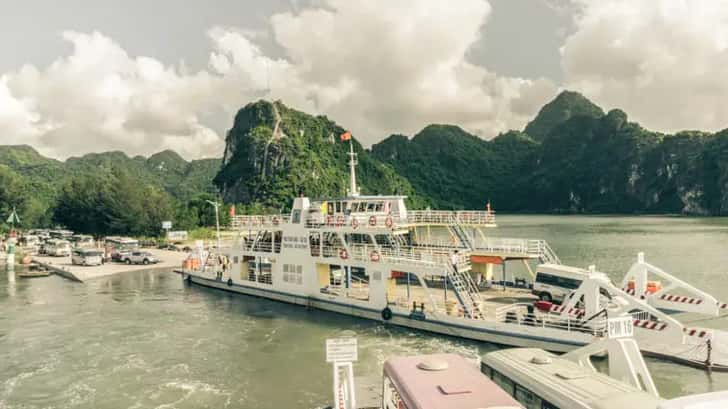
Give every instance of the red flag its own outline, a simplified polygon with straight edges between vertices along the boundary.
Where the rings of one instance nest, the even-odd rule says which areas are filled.
[[[340,138],[342,142],[345,141],[350,140],[352,136],[350,132],[348,131],[347,131],[342,134],[341,134]]]
[[[236,213],[235,204],[231,205],[229,212],[230,216],[231,217],[235,217]]]

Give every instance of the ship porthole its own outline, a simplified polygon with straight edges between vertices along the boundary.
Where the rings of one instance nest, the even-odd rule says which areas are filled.
[[[233,282],[231,278],[230,277],[227,281],[227,285],[230,286],[234,285],[233,284]]]
[[[382,310],[381,315],[383,320],[387,321],[391,319],[393,314],[392,313],[391,309],[388,307],[386,307]]]

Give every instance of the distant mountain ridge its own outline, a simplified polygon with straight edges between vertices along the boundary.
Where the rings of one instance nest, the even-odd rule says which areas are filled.
[[[15,196],[26,194],[21,214],[22,218],[43,225],[50,225],[56,198],[64,186],[74,180],[90,176],[113,179],[114,173],[120,171],[126,173],[137,183],[154,187],[164,190],[172,197],[184,202],[201,193],[215,194],[216,190],[211,180],[220,168],[220,159],[206,159],[187,161],[171,150],[162,151],[147,158],[140,156],[130,157],[119,151],[86,154],[80,157],[74,157],[61,161],[45,157],[28,145],[0,145],[0,184],[2,184],[2,176],[15,182],[20,192]],[[14,202],[20,202],[12,197],[3,198],[3,187],[0,185],[0,216],[7,213]]]
[[[646,130],[617,108],[606,112],[580,94],[565,90],[543,107],[525,129],[506,132],[486,141],[454,125],[432,123],[412,137],[394,134],[365,150],[354,138],[353,147],[358,156],[358,181],[363,194],[406,194],[411,208],[481,209],[489,202],[499,211],[553,213],[676,213],[706,215],[728,215],[728,129],[715,133],[692,131],[667,134]],[[347,129],[322,115],[315,116],[290,108],[279,101],[257,101],[240,108],[227,135],[223,158],[187,161],[170,149],[146,157],[131,157],[120,151],[88,154],[62,161],[44,157],[29,145],[0,146],[0,217],[18,204],[22,219],[50,225],[61,187],[92,176],[103,184],[104,179],[142,184],[147,189],[158,190],[177,201],[177,213],[187,214],[192,221],[206,218],[204,195],[222,195],[226,202],[239,204],[241,211],[285,210],[300,192],[312,197],[344,196],[348,187],[348,143],[342,143],[338,136]]]
[[[441,207],[456,208],[481,208],[486,201],[492,201],[497,209],[508,211],[558,213],[678,213],[702,215],[728,215],[728,129],[714,134],[696,131],[686,131],[671,135],[647,130],[628,120],[627,114],[617,108],[607,113],[577,92],[564,91],[541,109],[536,118],[527,125],[523,132],[509,131],[489,141],[479,139],[459,128],[428,126],[411,139],[401,135],[393,135],[372,147],[373,156],[391,165],[419,191]]]

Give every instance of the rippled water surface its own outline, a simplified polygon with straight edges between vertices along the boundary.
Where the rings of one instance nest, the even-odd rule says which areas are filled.
[[[354,330],[360,342],[360,360],[354,369],[358,374],[378,374],[383,360],[390,355],[452,350],[471,357],[493,350],[495,346],[390,327],[338,315],[185,285],[176,274],[141,272],[77,284],[55,277],[10,281],[6,273],[0,271],[0,408],[311,408],[330,401],[330,368],[324,362],[324,339]],[[728,219],[701,219],[658,217],[598,217],[502,216],[494,233],[499,236],[545,238],[565,263],[580,266],[593,264],[617,279],[630,267],[638,251],[645,251],[647,260],[728,301]],[[728,388],[728,374],[714,374],[652,360],[647,360],[659,389],[666,397]],[[728,317],[700,323],[728,330]],[[515,263],[510,272],[521,274]]]

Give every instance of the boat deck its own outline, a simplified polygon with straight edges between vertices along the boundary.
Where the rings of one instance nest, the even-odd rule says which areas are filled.
[[[511,288],[498,286],[481,289],[480,294],[483,309],[485,313],[485,318],[496,319],[496,309],[518,303],[526,303],[530,304],[538,300],[537,296],[532,295],[528,289]],[[411,309],[415,302],[419,310],[424,303],[426,313],[435,312],[427,292],[421,286],[412,284],[408,287],[406,282],[399,281],[388,293],[389,304]],[[430,294],[437,304],[438,312],[443,313],[448,312],[453,315],[458,315],[454,305],[458,301],[454,290],[450,287],[446,292],[444,288],[428,287]],[[351,289],[340,287],[329,287],[326,292],[341,295],[347,294],[351,298],[364,301],[368,300],[368,289],[366,284],[358,283],[352,283]]]

